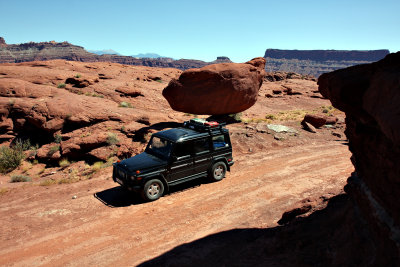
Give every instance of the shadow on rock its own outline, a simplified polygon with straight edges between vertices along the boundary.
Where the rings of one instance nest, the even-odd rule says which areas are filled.
[[[317,211],[307,217],[300,218],[289,224],[272,228],[260,229],[255,228],[243,229],[235,229],[211,235],[189,243],[178,246],[162,255],[141,264],[138,266],[390,266],[391,259],[375,252],[373,243],[369,237],[369,233],[363,224],[363,220],[358,218],[358,211],[354,209],[347,194],[342,194],[331,199],[325,209]]]
[[[107,206],[115,208],[116,207],[125,207],[133,205],[142,204],[143,202],[139,196],[129,191],[124,189],[120,186],[104,190],[100,192],[95,193],[94,196],[97,199]]]

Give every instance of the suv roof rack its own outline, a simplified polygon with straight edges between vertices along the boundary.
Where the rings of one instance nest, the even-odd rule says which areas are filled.
[[[195,118],[193,119],[188,120],[190,121],[185,121],[183,124],[184,127],[192,129],[197,131],[206,132],[206,131],[209,132],[217,130],[222,130],[222,128],[227,124],[225,123],[221,123],[214,121],[207,121],[203,119]]]

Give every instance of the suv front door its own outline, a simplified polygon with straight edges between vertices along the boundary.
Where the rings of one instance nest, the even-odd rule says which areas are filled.
[[[170,166],[169,174],[167,178],[168,182],[177,182],[185,177],[190,176],[194,174],[194,158],[192,152],[192,141],[186,142],[176,143],[175,146],[172,159],[172,162]]]
[[[210,166],[211,158],[211,150],[210,137],[204,137],[206,138],[199,139],[194,141],[193,145],[194,159],[194,170],[195,174],[206,173]]]

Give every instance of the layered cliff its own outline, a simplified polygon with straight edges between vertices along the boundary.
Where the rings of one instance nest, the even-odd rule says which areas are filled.
[[[267,60],[266,71],[289,71],[304,74],[308,74],[316,76],[339,69],[355,65],[374,62],[383,58],[390,52],[386,49],[378,50],[364,50],[366,51],[358,50],[289,50],[267,49],[264,56]]]
[[[32,42],[20,44],[6,44],[4,38],[0,37],[0,63],[15,63],[33,61],[39,61],[57,59],[61,59],[73,61],[90,62],[110,62],[131,65],[137,65],[153,67],[158,67],[175,68],[183,70],[194,68],[200,68],[213,63],[232,62],[226,57],[218,57],[216,61],[210,62],[206,62],[198,60],[185,59],[175,60],[171,58],[137,58],[129,56],[125,56],[109,54],[98,55],[87,51],[82,47],[71,44],[67,42],[58,43],[53,41],[49,42],[42,42],[38,43]]]

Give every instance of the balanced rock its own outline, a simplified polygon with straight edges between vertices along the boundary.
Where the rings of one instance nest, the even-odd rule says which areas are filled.
[[[163,95],[174,110],[194,114],[203,114],[214,115],[231,114],[241,112],[249,108],[254,105],[257,99],[258,92],[262,84],[265,71],[264,71],[266,60],[263,58],[255,58],[245,63],[225,63],[209,65],[199,69],[190,69],[183,72],[180,76],[178,80],[173,79],[163,91]]]

